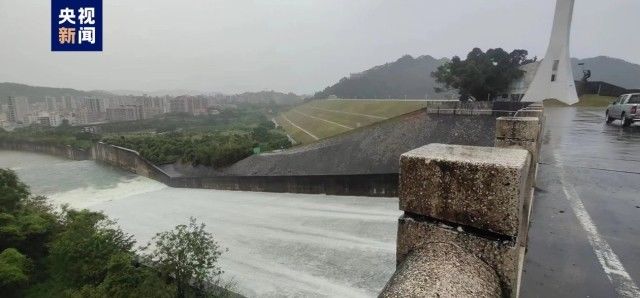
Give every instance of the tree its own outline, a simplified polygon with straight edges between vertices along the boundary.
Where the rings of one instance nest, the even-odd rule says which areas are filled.
[[[168,279],[172,279],[176,282],[177,297],[186,297],[192,288],[205,293],[217,289],[220,284],[220,277],[223,272],[217,263],[222,253],[222,249],[214,239],[212,234],[206,231],[204,224],[198,224],[194,218],[190,218],[189,225],[177,225],[173,230],[156,234],[143,250],[148,253],[143,258]]]
[[[269,137],[269,128],[262,125],[260,125],[252,129],[252,137],[256,140],[260,142],[268,141]]]
[[[14,248],[8,248],[0,253],[0,293],[2,293],[8,297],[17,296],[22,287],[26,285],[29,280],[28,270],[29,270],[30,263],[29,259]]]
[[[461,60],[459,56],[454,56],[450,61],[440,66],[432,75],[438,83],[442,84],[447,88],[458,90],[462,100],[466,100],[470,97],[480,100],[490,100],[508,91],[510,84],[524,75],[524,71],[519,68],[522,65],[532,62],[532,60],[527,59],[528,52],[525,50],[515,50],[509,53],[500,48],[494,49],[489,49],[486,53],[478,48],[474,48],[467,56],[466,60]]]
[[[66,210],[63,231],[57,235],[50,245],[50,254],[48,258],[52,275],[58,278],[59,282],[70,287],[81,287],[85,285],[96,285],[102,282],[108,272],[108,264],[112,257],[123,252],[131,252],[134,243],[132,236],[128,235],[115,226],[114,222],[110,220],[103,214],[98,212]]]
[[[0,212],[13,212],[19,205],[20,201],[26,199],[29,195],[29,188],[22,182],[18,178],[14,171],[7,169],[0,169]]]
[[[136,262],[130,253],[123,252],[112,256],[107,266],[108,272],[104,280],[98,285],[85,285],[81,288],[66,291],[66,296],[76,298],[94,297],[99,298],[113,297],[160,298],[170,298],[175,297],[176,291],[175,286],[165,283],[159,275],[151,268],[146,267]]]
[[[204,226],[197,227],[193,221],[189,229],[195,234],[177,233],[179,239],[186,241],[177,244],[189,245],[184,249],[175,246],[173,251],[187,253],[190,268],[196,268],[185,275],[180,270],[178,275],[165,271],[160,271],[139,261],[134,250],[132,237],[122,231],[102,213],[97,212],[68,210],[65,206],[60,213],[50,205],[45,197],[31,197],[27,187],[10,170],[0,170],[0,195],[4,196],[4,207],[0,213],[0,297],[89,297],[93,298],[116,297],[176,297],[177,289],[174,276],[185,276],[187,281],[182,280],[183,292],[192,289],[188,282],[192,280],[201,288],[205,289],[204,283],[220,275],[221,271],[215,264],[220,252],[212,237],[203,230]],[[209,272],[199,272],[202,267]]]

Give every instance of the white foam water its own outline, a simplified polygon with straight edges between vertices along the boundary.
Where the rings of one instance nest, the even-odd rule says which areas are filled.
[[[220,260],[225,279],[235,281],[237,292],[252,297],[369,297],[377,295],[394,271],[396,224],[399,215],[397,199],[353,197],[339,197],[320,195],[281,194],[169,188],[155,181],[88,161],[68,161],[37,154],[0,151],[0,167],[15,167],[20,177],[31,186],[34,193],[45,194],[58,204],[65,203],[74,208],[85,208],[102,211],[117,221],[123,230],[134,235],[139,244],[145,244],[155,233],[171,229],[176,225],[186,223],[191,215],[206,224],[208,229],[222,246],[229,249]]]

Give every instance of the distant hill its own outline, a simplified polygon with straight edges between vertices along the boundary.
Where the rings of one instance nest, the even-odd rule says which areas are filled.
[[[394,62],[374,67],[366,71],[343,78],[337,83],[315,94],[314,98],[327,98],[334,95],[340,98],[369,98],[373,99],[388,98],[408,98],[412,99],[433,98],[442,98],[444,94],[438,94],[433,89],[438,85],[430,75],[448,59],[437,59],[430,56],[422,56],[415,58],[407,55]],[[603,81],[629,89],[640,88],[640,66],[624,60],[603,56],[593,58],[579,59],[572,59],[575,78],[578,80],[582,78],[582,69],[577,63],[585,63],[585,69],[590,69],[592,73],[591,81]]]
[[[174,97],[185,95],[191,96],[206,95],[215,95],[221,93],[215,92],[206,92],[197,90],[183,89],[176,89],[160,90],[152,91],[132,90],[121,89],[117,90],[108,90],[108,92],[118,95],[127,96],[141,96],[145,95],[153,97],[161,97],[165,96]]]
[[[409,55],[406,55],[394,62],[374,67],[361,73],[353,74],[349,77],[345,77],[335,84],[314,95],[314,98],[326,98],[332,95],[342,98],[367,98],[372,99],[395,98],[423,99],[426,97],[432,98],[437,97],[442,97],[442,94],[437,94],[434,89],[437,85],[431,75],[441,65],[447,61],[447,59],[437,59],[430,56],[422,56],[415,58]]]
[[[38,87],[15,83],[8,83],[0,83],[0,103],[5,103],[9,96],[15,97],[20,96],[24,96],[29,98],[30,102],[44,101],[46,96],[60,97],[63,96],[86,97],[97,97],[112,96],[114,95],[104,91],[85,91],[68,88]]]
[[[246,92],[241,94],[231,95],[217,95],[219,96],[226,97],[232,102],[264,103],[273,102],[279,105],[288,105],[297,104],[303,102],[303,98],[300,96],[293,93],[284,93],[273,91],[260,91],[258,92]]]
[[[605,56],[600,56],[596,57],[583,59],[572,59],[573,70],[576,80],[580,80],[582,77],[582,67],[577,64],[580,63],[584,63],[584,69],[590,69],[592,73],[591,81],[604,81],[628,89],[640,89],[640,65],[628,62],[624,60]]]
[[[219,93],[203,94],[196,91],[182,90],[181,89],[161,91],[148,93],[132,90],[119,90],[111,92],[103,91],[85,91],[67,88],[40,87],[14,83],[0,83],[0,103],[6,103],[8,96],[16,97],[23,96],[29,98],[30,102],[35,102],[44,101],[46,96],[58,97],[65,96],[71,96],[79,98],[88,97],[96,97],[100,98],[111,97],[122,95],[140,96],[144,94],[151,96],[162,96],[167,95],[173,97],[183,95],[201,95],[217,97],[222,97],[234,102],[266,103],[271,102],[281,105],[288,105],[300,103],[304,100],[302,97],[293,93],[284,93],[272,91],[249,92],[233,95],[224,95]]]

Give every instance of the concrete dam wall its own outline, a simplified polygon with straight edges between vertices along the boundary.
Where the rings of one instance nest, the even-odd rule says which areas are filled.
[[[91,150],[92,159],[141,175],[161,182],[170,185],[171,177],[152,163],[145,159],[136,151],[121,147],[111,145],[100,142],[93,146]]]
[[[398,176],[394,174],[348,175],[332,175],[298,176],[294,175],[280,176],[231,176],[197,177],[171,176],[158,167],[145,159],[137,152],[129,149],[98,142],[92,149],[92,155],[94,159],[164,183],[171,187],[186,188],[197,188],[242,191],[273,192],[304,193],[337,195],[382,196],[392,197],[397,195]]]

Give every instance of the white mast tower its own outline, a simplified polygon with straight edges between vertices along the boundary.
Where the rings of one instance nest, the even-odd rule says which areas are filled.
[[[552,98],[570,104],[578,103],[578,98],[575,85],[570,57],[570,35],[573,11],[575,0],[557,0],[552,32],[549,45],[545,57],[541,62],[538,68],[534,78],[527,91],[522,101],[537,102]]]

